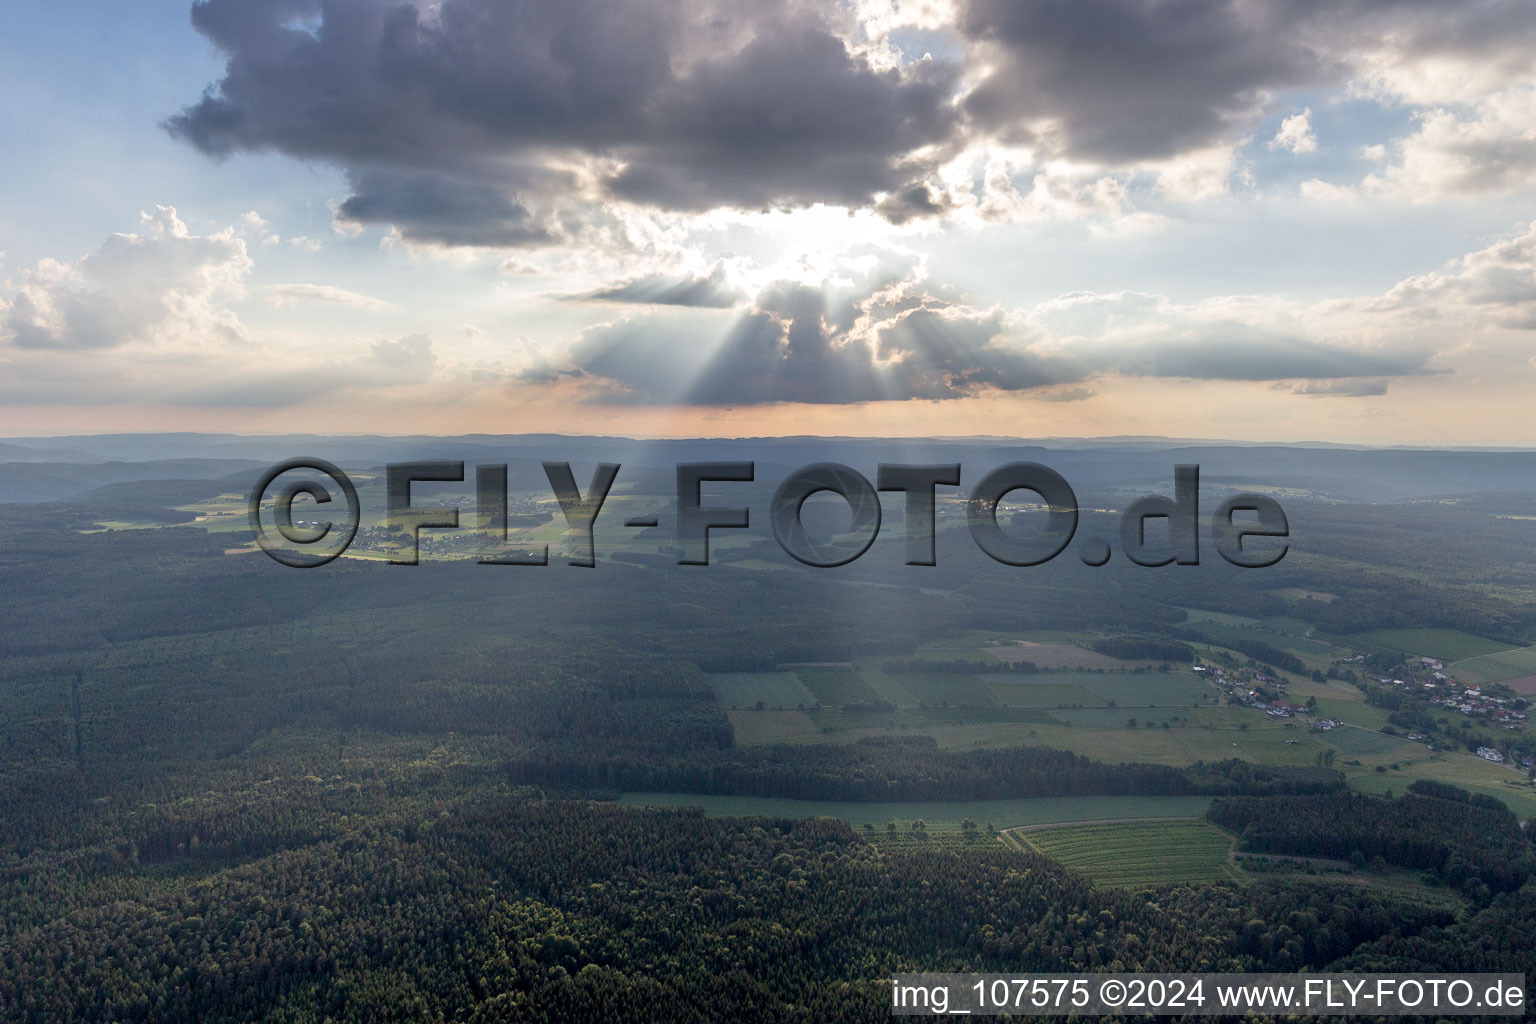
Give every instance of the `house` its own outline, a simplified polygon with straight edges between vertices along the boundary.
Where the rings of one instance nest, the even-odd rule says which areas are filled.
[[[1477,751],[1477,756],[1487,761],[1495,763],[1502,763],[1505,759],[1501,753],[1495,749],[1490,747],[1480,747]]]

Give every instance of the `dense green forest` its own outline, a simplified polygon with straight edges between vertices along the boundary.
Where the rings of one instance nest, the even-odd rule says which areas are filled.
[[[0,1010],[17,1021],[123,1020],[276,1021],[717,1020],[726,1006],[732,1019],[770,1021],[876,1020],[888,1017],[883,977],[900,970],[1149,970],[1291,971],[1350,963],[1357,969],[1394,970],[1415,962],[1478,962],[1482,970],[1526,970],[1528,953],[1478,951],[1490,921],[1512,929],[1530,926],[1534,906],[1526,893],[1502,897],[1464,921],[1442,908],[1386,902],[1371,893],[1294,885],[1176,887],[1139,893],[1099,892],[1042,857],[1012,850],[881,852],[839,822],[707,819],[692,811],[650,811],[542,801],[503,790],[354,827],[345,834],[225,871],[160,883],[150,892],[63,915],[6,942]]]
[[[1073,753],[1037,747],[952,751],[939,749],[931,738],[890,739],[870,737],[849,745],[757,747],[675,753],[662,744],[647,751],[628,743],[597,751],[573,741],[539,743],[509,763],[512,781],[579,789],[648,790],[858,802],[998,799],[1025,796],[1294,794],[1341,789],[1344,777],[1329,768],[1251,765],[1237,760],[1179,768],[1147,764],[1105,764]]]
[[[1036,571],[1003,567],[959,546],[936,567],[905,567],[894,543],[839,571],[797,570],[762,536],[748,536],[716,567],[690,572],[649,538],[588,570],[435,563],[408,570],[353,558],[301,573],[231,549],[245,538],[206,531],[176,508],[233,487],[228,481],[117,485],[85,501],[0,507],[0,603],[8,628],[0,633],[0,1019],[26,1021],[807,1021],[886,1018],[882,979],[897,970],[1532,970],[1527,936],[1536,932],[1530,839],[1511,813],[1486,797],[1422,786],[1392,800],[1345,791],[1341,772],[1292,755],[1261,764],[1223,754],[1169,764],[1062,750],[1022,740],[953,746],[919,734],[843,740],[830,725],[814,744],[742,743],[709,675],[868,659],[898,681],[1055,686],[1069,671],[980,659],[966,637],[1078,630],[1094,656],[1176,664],[1200,656],[1294,671],[1297,656],[1273,635],[1227,630],[1220,654],[1192,610],[1282,617],[1324,637],[1397,626],[1456,628],[1512,644],[1536,628],[1534,606],[1510,596],[1536,583],[1529,561],[1488,554],[1511,522],[1449,504],[1355,507],[1323,502],[1292,509],[1299,549],[1262,579],[1220,563],[1167,571],[1063,561]],[[830,820],[715,819],[688,812],[613,807],[607,798],[632,791],[872,802],[1123,796],[1216,796],[1210,817],[1253,853],[1375,861],[1425,874],[1447,898],[1258,874],[1238,882],[1107,889],[972,825],[963,845],[914,837],[896,845]],[[813,721],[898,712],[890,703],[860,698]],[[1151,665],[1094,676],[1156,685],[1168,676]],[[970,723],[1016,711],[1025,737],[1031,708],[965,707]],[[1333,600],[1286,600],[1285,588],[1329,593]]]
[[[1394,800],[1342,792],[1317,795],[1217,800],[1208,811],[1208,819],[1237,833],[1243,850],[1366,862],[1379,858],[1384,864],[1426,871],[1440,881],[1479,898],[1520,887],[1536,873],[1536,853],[1527,835],[1507,808],[1414,793]]]

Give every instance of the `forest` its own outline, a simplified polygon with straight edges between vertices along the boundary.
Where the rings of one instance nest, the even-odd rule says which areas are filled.
[[[1042,857],[1008,850],[879,852],[840,822],[705,818],[697,812],[620,809],[578,802],[550,802],[503,789],[357,826],[345,835],[66,915],[13,936],[4,946],[0,1013],[16,1021],[420,1021],[719,1020],[722,1006],[744,1021],[883,1020],[889,1015],[883,978],[896,971],[1115,970],[1295,971],[1305,969],[1402,970],[1477,962],[1480,970],[1526,970],[1528,953],[1485,947],[1490,928],[1528,928],[1536,907],[1528,892],[1500,896],[1466,919],[1436,907],[1386,901],[1365,889],[1336,891],[1305,885],[1197,886],[1133,893],[1097,890]]]
[[[1525,884],[1536,871],[1536,853],[1524,829],[1505,806],[1471,801],[1463,791],[1460,798],[1448,799],[1423,786],[1396,800],[1351,793],[1216,800],[1208,812],[1208,819],[1237,833],[1242,850],[1368,862],[1380,858],[1384,864],[1426,871],[1437,880],[1485,902],[1490,892],[1506,892]]]
[[[1354,506],[1289,499],[1297,550],[1262,580],[1226,565],[1090,568],[1068,558],[1036,571],[1000,566],[960,544],[937,567],[907,567],[895,542],[838,571],[796,570],[759,530],[694,572],[648,535],[585,568],[495,569],[442,560],[407,569],[351,557],[314,572],[282,569],[187,511],[247,482],[244,470],[229,479],[126,482],[74,499],[0,507],[0,875],[0,1019],[23,1021],[805,1021],[886,1019],[882,979],[897,970],[1530,970],[1536,899],[1529,834],[1503,805],[1482,793],[1416,784],[1393,798],[1345,789],[1346,775],[1276,740],[1270,761],[1225,752],[1158,762],[1113,749],[1086,754],[1027,739],[1043,709],[955,704],[972,736],[1002,721],[1004,739],[965,744],[923,735],[841,736],[840,718],[899,715],[893,703],[854,695],[838,707],[783,712],[826,727],[809,742],[742,741],[739,713],[717,701],[711,674],[861,662],[900,685],[1074,686],[1072,672],[982,658],[973,645],[1032,631],[1135,666],[1084,677],[1158,686],[1162,667],[1212,655],[1210,614],[1283,617],[1320,637],[1405,626],[1460,629],[1510,644],[1536,629],[1536,605],[1508,596],[1536,583],[1530,557],[1491,559],[1489,545],[1508,530],[1504,504]],[[614,805],[616,794],[647,792],[863,803],[1124,797],[1215,798],[1208,815],[1245,853],[1380,864],[1427,879],[1419,891],[1255,873],[1239,881],[1105,888],[972,822],[962,844],[906,827],[899,844],[831,819],[725,817]],[[1294,670],[1275,633],[1221,633],[1225,663]],[[1111,716],[1123,743],[1143,742],[1152,711],[1088,707]],[[1286,588],[1330,594],[1330,601],[1284,599]],[[924,697],[935,734],[949,728]]]

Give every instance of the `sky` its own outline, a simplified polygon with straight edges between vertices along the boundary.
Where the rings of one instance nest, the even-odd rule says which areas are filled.
[[[10,436],[157,430],[427,434],[551,432],[640,436],[1156,436],[1377,444],[1536,444],[1536,4],[1523,0],[653,0],[218,0],[125,4],[81,0],[14,7],[0,53],[0,432]]]

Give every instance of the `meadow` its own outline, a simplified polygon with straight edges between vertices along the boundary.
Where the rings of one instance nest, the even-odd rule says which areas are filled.
[[[1023,829],[1010,833],[1014,838],[1090,878],[1097,887],[1141,888],[1173,883],[1237,881],[1245,877],[1232,861],[1233,836],[1200,818],[1152,822],[1120,822]]]
[[[1449,664],[1505,651],[1511,648],[1509,644],[1487,639],[1457,630],[1440,628],[1421,628],[1417,629],[1384,629],[1355,634],[1348,638],[1351,643],[1359,644],[1362,650],[1379,649],[1414,656],[1428,656]]]
[[[858,670],[851,666],[835,667],[822,667],[800,666],[793,673],[822,706],[833,706],[849,704],[867,704],[885,699],[866,683]]]
[[[1101,696],[1078,684],[1052,681],[1050,676],[1040,676],[1037,681],[1011,676],[996,677],[986,677],[986,687],[998,703],[1008,707],[1043,707],[1047,708],[1102,707],[1106,702]]]
[[[1377,755],[1401,753],[1407,754],[1414,751],[1423,752],[1426,748],[1401,736],[1393,736],[1349,725],[1342,725],[1322,735],[1323,740],[1347,755]]]
[[[1536,675],[1536,648],[1519,648],[1470,658],[1454,664],[1455,677],[1462,681],[1479,684],[1523,680]],[[1531,692],[1527,687],[1518,686],[1520,692]]]
[[[817,698],[802,682],[796,673],[783,671],[749,673],[714,673],[709,678],[718,702],[724,707],[755,708],[760,702],[765,708],[778,709],[808,708],[817,705]]]

